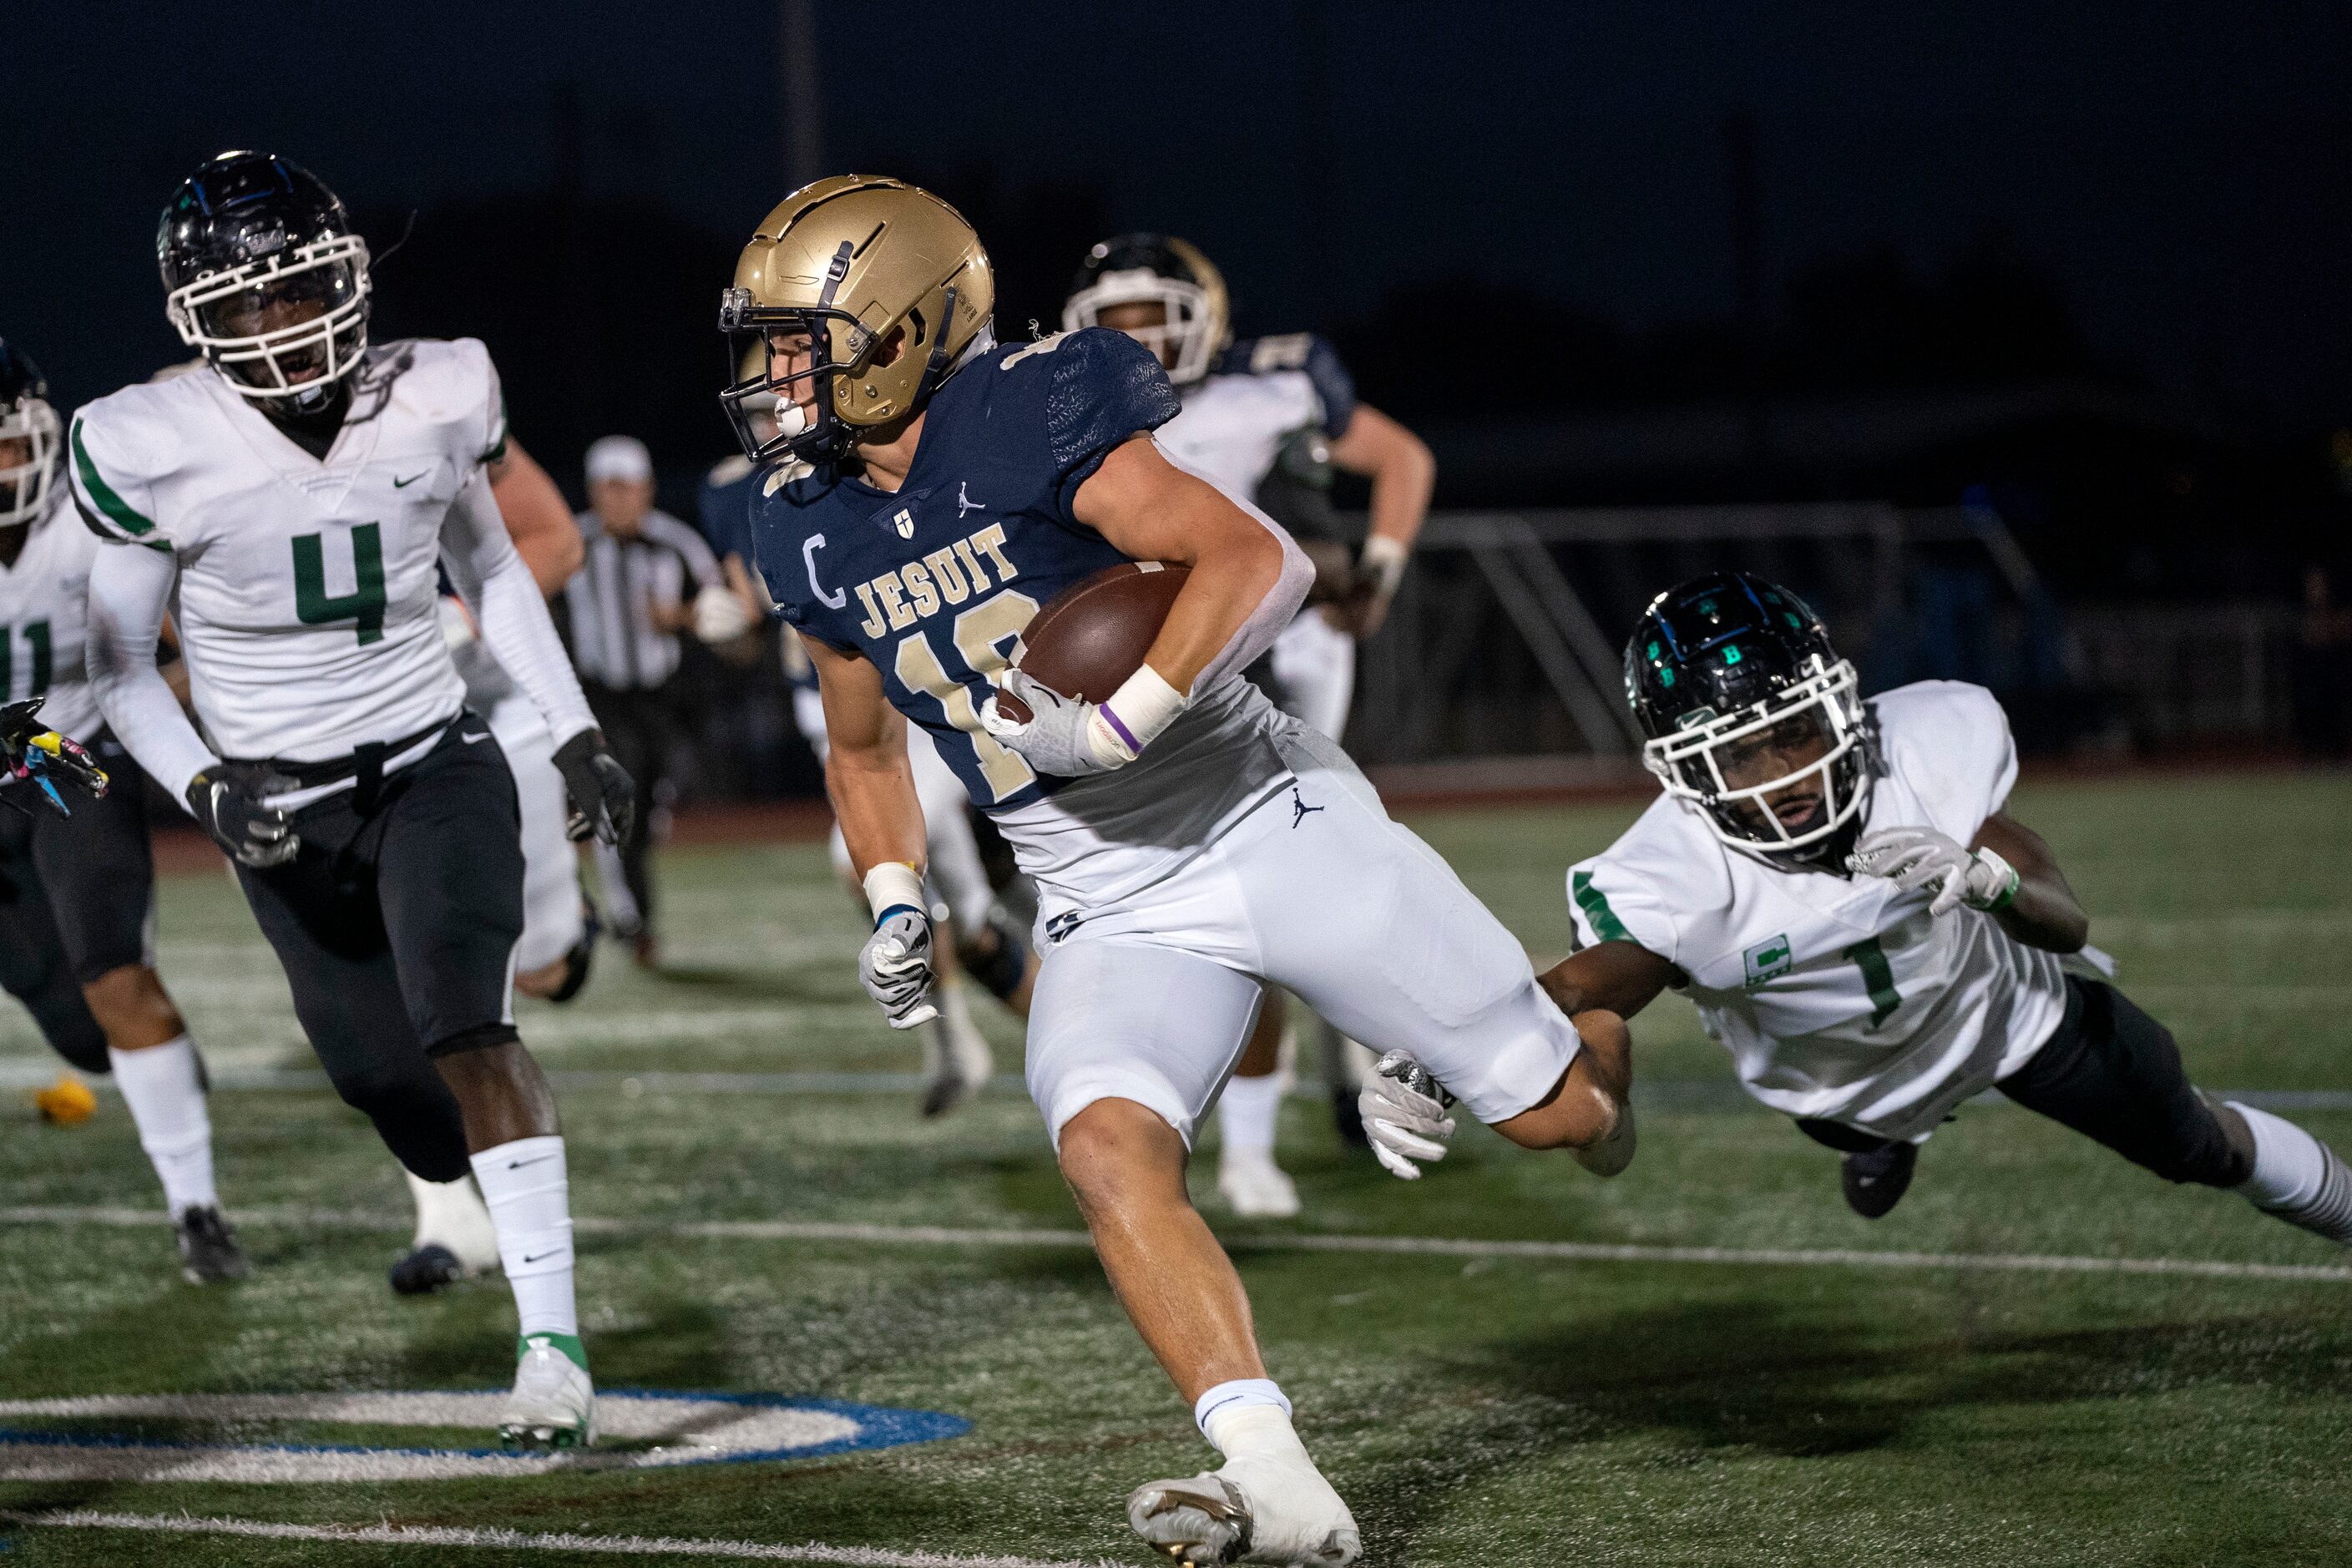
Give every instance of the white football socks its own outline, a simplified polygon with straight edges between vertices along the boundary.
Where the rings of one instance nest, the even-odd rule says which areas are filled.
[[[574,1258],[564,1143],[561,1134],[520,1139],[471,1155],[471,1163],[497,1233],[498,1250],[517,1306],[521,1334],[547,1333],[576,1337],[578,1332],[573,1281]]]
[[[1208,1389],[1195,1403],[1195,1425],[1220,1451],[1231,1455],[1235,1442],[1246,1445],[1276,1428],[1289,1434],[1292,1405],[1276,1383],[1267,1378],[1229,1380]],[[1289,1441],[1297,1443],[1294,1433]]]
[[[2257,1206],[2290,1224],[2345,1245],[2352,1245],[2352,1172],[2319,1140],[2295,1124],[2260,1110],[2232,1101],[2228,1104],[2245,1121],[2256,1144],[2253,1173],[2235,1190]]]
[[[133,1050],[109,1049],[112,1074],[137,1128],[141,1142],[163,1186],[168,1210],[175,1217],[191,1207],[217,1206],[211,1132],[199,1062],[189,1037],[183,1035],[160,1046]]]
[[[1270,1152],[1276,1144],[1277,1121],[1289,1075],[1279,1069],[1271,1074],[1255,1078],[1233,1077],[1227,1082],[1220,1100],[1219,1125],[1223,1149],[1228,1152],[1245,1150]]]
[[[445,1183],[429,1182],[404,1169],[403,1173],[412,1194],[417,1215],[412,1250],[437,1245],[449,1250],[469,1273],[479,1274],[499,1266],[501,1260],[493,1222],[470,1177],[462,1176]]]

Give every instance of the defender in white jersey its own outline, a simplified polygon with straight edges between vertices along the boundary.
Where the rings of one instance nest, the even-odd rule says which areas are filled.
[[[1544,978],[1563,1004],[1633,1015],[1668,985],[1690,996],[1750,1093],[1842,1153],[1847,1202],[1867,1219],[1889,1213],[1908,1185],[1921,1143],[1966,1101],[1988,1088],[2088,1135],[2167,1179],[2234,1189],[2281,1220],[2352,1244],[2352,1172],[2312,1135],[2274,1115],[2204,1096],[2187,1079],[2173,1037],[2085,963],[2063,961],[2084,952],[2089,924],[2044,842],[2007,813],[2017,765],[2005,717],[1991,695],[1971,685],[1924,681],[1861,703],[1853,673],[1796,595],[1756,577],[1736,573],[1693,579],[1654,600],[1626,652],[1627,688],[1665,793],[1616,844],[1570,873],[1580,950]]]
[[[1273,642],[1266,667],[1276,705],[1336,742],[1343,738],[1352,694],[1357,642],[1382,624],[1426,512],[1435,471],[1427,446],[1396,421],[1359,399],[1346,370],[1331,345],[1308,332],[1232,342],[1228,295],[1220,271],[1197,247],[1180,238],[1137,232],[1104,241],[1088,251],[1064,309],[1065,330],[1099,325],[1123,331],[1156,353],[1183,400],[1180,412],[1155,434],[1171,458],[1243,503],[1272,500],[1265,488],[1284,453],[1308,445],[1324,463],[1370,480],[1370,527],[1343,596],[1303,607]],[[1220,1101],[1220,1191],[1240,1215],[1286,1216],[1299,1212],[1299,1194],[1273,1156],[1277,1113],[1289,1077],[1285,1059],[1286,1001],[1274,994]],[[1344,1137],[1361,1142],[1355,1110],[1361,1050],[1318,1020],[1323,1070]],[[1275,514],[1302,542],[1337,548],[1336,521],[1325,497],[1319,506]]]
[[[1026,1077],[1122,1304],[1225,1460],[1217,1471],[1138,1488],[1127,1512],[1139,1535],[1180,1562],[1347,1564],[1361,1549],[1354,1521],[1291,1427],[1289,1401],[1265,1373],[1238,1277],[1187,1198],[1183,1174],[1194,1128],[1248,1039],[1266,982],[1289,987],[1370,1042],[1428,1053],[1481,1117],[1523,1144],[1611,1153],[1622,1106],[1615,1019],[1569,1019],[1543,995],[1517,943],[1427,847],[1391,821],[1338,748],[1276,710],[1239,677],[1300,604],[1310,570],[1286,537],[1162,455],[1149,433],[1176,413],[1164,370],[1119,333],[1090,329],[1015,347],[992,344],[992,272],[977,236],[946,203],[898,181],[855,175],[818,181],[779,204],[756,230],[721,300],[720,324],[761,360],[726,401],[774,392],[791,416],[771,439],[737,426],[768,474],[751,522],[758,569],[814,663],[826,717],[829,790],[876,919],[860,977],[894,1023],[911,1026],[926,1008],[933,931],[921,876],[926,826],[908,768],[904,728],[919,723],[991,815],[1040,889],[1043,959],[1027,1033]],[[1007,663],[1012,646],[1043,604],[1098,570],[1134,561],[1190,568],[1141,668],[1102,704],[1061,698]]]
[[[498,661],[546,716],[580,834],[626,832],[631,785],[597,735],[536,585],[510,543],[483,472],[506,437],[497,377],[477,342],[367,344],[367,252],[331,191],[285,159],[242,152],[213,159],[180,187],[164,211],[158,246],[172,321],[211,369],[120,391],[79,411],[68,435],[74,500],[107,542],[91,569],[91,672],[102,712],[134,754],[231,856],[251,908],[286,970],[299,1016],[329,1075],[417,1176],[445,1182],[474,1170],[520,1316],[517,1381],[500,1431],[513,1445],[565,1447],[593,1441],[595,1403],[578,1335],[563,1146],[548,1086],[514,1029],[509,991],[524,878],[513,779],[488,727],[468,710],[439,625],[437,583],[445,564]],[[153,667],[166,605],[174,609],[200,734]]]
[[[25,1005],[53,1047],[77,1068],[113,1076],[163,1188],[185,1278],[194,1284],[245,1278],[249,1265],[219,1208],[202,1064],[183,1018],[154,969],[152,947],[153,871],[139,768],[106,732],[85,669],[89,579],[99,540],[81,526],[57,479],[63,452],[59,422],[38,369],[20,352],[0,340],[0,707],[37,700],[41,724],[83,742],[110,779],[103,796],[62,789],[54,804],[31,780],[11,783],[0,766],[0,986]]]

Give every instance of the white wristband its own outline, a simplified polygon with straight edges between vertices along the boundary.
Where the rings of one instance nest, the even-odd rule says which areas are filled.
[[[1098,705],[1098,716],[1110,739],[1130,761],[1163,731],[1187,706],[1188,700],[1147,663],[1139,667],[1106,702]]]
[[[1367,538],[1360,555],[1359,563],[1360,570],[1374,578],[1378,594],[1384,597],[1394,595],[1402,576],[1410,552],[1409,546],[1393,538],[1375,534]]]
[[[874,918],[877,926],[887,910],[898,907],[910,908],[919,912],[928,910],[922,875],[909,863],[891,861],[877,865],[866,874],[862,883]]]

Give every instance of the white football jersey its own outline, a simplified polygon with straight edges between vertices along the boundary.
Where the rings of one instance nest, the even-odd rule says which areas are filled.
[[[1239,501],[1251,503],[1289,436],[1305,426],[1319,426],[1334,437],[1343,435],[1355,407],[1352,385],[1329,346],[1309,333],[1244,341],[1225,352],[1212,375],[1181,391],[1182,411],[1155,432],[1160,446],[1184,466]]]
[[[2060,958],[2012,940],[1990,915],[1964,909],[1939,919],[1927,912],[1933,890],[1904,895],[1887,879],[1779,869],[1721,842],[1696,807],[1663,795],[1610,849],[1572,868],[1569,886],[1579,945],[1629,939],[1675,964],[1708,1034],[1730,1052],[1738,1076],[1755,1099],[1793,1116],[1826,1118],[1890,1139],[1923,1139],[1960,1103],[2022,1066],[2059,1026],[2065,1004]],[[1874,780],[1863,830],[1927,825],[1966,845],[2006,802],[2018,771],[2008,723],[1997,700],[1978,686],[1928,680],[1872,700],[1883,771]]]
[[[76,517],[59,488],[42,516],[26,525],[30,531],[14,565],[0,564],[0,704],[44,696],[39,717],[49,728],[86,742],[103,724],[84,668],[89,563],[100,542]]]
[[[127,543],[173,552],[178,565],[174,614],[197,716],[215,750],[225,758],[320,761],[349,755],[360,743],[398,741],[455,716],[465,698],[439,626],[436,584],[443,524],[461,489],[505,445],[506,423],[498,375],[479,342],[414,340],[373,345],[355,374],[352,410],[323,461],[297,445],[213,373],[129,386],[80,410],[68,437],[73,497],[93,526]]]

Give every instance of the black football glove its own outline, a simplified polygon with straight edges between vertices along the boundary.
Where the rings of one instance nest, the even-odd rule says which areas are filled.
[[[299,851],[300,840],[287,812],[262,805],[263,797],[294,787],[291,781],[262,772],[223,764],[198,772],[189,784],[185,796],[201,828],[236,861],[249,868],[265,868],[290,861]]]
[[[37,696],[0,708],[0,788],[26,780],[32,786],[20,794],[28,796],[36,793],[61,816],[72,815],[59,789],[60,783],[100,799],[107,793],[108,776],[80,744],[46,726],[37,716],[44,699]],[[14,795],[0,795],[0,801],[29,813],[34,808]]]
[[[609,750],[600,731],[592,729],[573,736],[554,752],[552,761],[563,777],[571,809],[566,830],[570,838],[580,842],[593,836],[610,846],[625,842],[635,827],[635,783]]]

